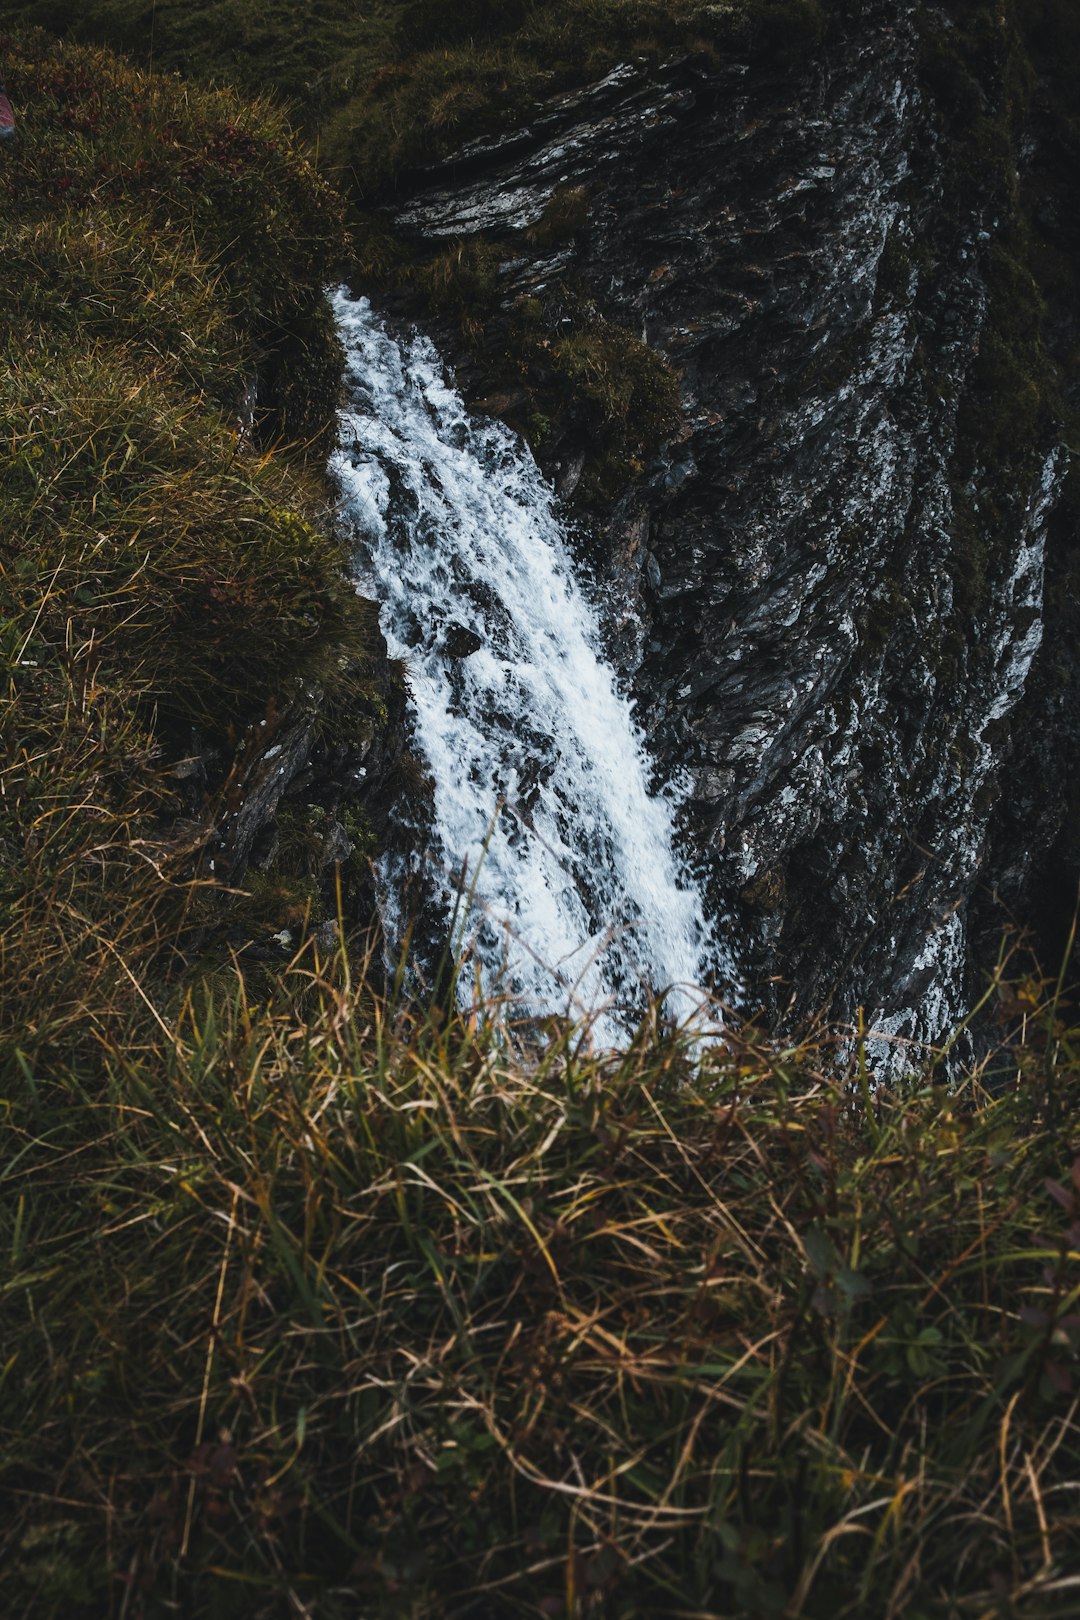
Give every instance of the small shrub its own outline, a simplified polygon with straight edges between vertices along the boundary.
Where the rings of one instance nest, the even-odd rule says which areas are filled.
[[[436,316],[453,320],[468,339],[475,340],[482,335],[485,319],[496,299],[498,267],[506,255],[504,251],[480,238],[456,243],[417,269],[411,279],[411,289]]]
[[[642,464],[677,427],[681,419],[678,379],[667,360],[628,330],[597,318],[553,343],[551,353],[557,389],[563,396],[564,407],[580,418],[599,450],[599,460],[591,475],[598,494],[609,496],[642,468]]]

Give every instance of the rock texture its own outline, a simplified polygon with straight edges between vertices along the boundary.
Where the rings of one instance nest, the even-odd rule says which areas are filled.
[[[370,858],[392,839],[391,812],[400,793],[406,728],[404,683],[380,636],[378,656],[356,675],[356,690],[344,713],[330,713],[326,692],[316,683],[302,683],[285,706],[272,709],[227,753],[193,733],[190,753],[175,766],[182,818],[172,830],[173,841],[185,841],[196,871],[226,885],[233,896],[258,873],[266,883],[263,904],[248,898],[225,914],[212,909],[194,936],[211,941],[226,927],[229,947],[246,961],[291,957],[303,929],[316,931],[326,946],[336,937],[339,911],[349,931],[367,931],[380,910]]]
[[[690,773],[687,827],[707,868],[713,904],[737,939],[749,999],[851,1015],[861,1006],[883,1032],[935,1039],[959,1014],[979,977],[979,956],[1003,919],[984,903],[972,935],[972,898],[1005,881],[1015,904],[1029,903],[1032,861],[1052,843],[1065,811],[1061,772],[1041,770],[1040,805],[1031,807],[1032,748],[1042,758],[1063,742],[1044,725],[1043,640],[1046,535],[1069,461],[1044,383],[1049,372],[1018,253],[1025,228],[1017,164],[1031,159],[1035,141],[1015,115],[1009,81],[1016,44],[990,6],[977,42],[960,39],[945,12],[896,2],[867,6],[837,29],[817,60],[774,71],[759,62],[722,71],[689,58],[656,70],[629,62],[590,91],[545,108],[528,130],[467,149],[410,197],[397,223],[418,238],[485,231],[511,247],[503,269],[502,308],[573,284],[667,355],[680,372],[687,427],[640,483],[601,513],[614,647],[638,693],[661,771]],[[570,241],[540,248],[527,235],[559,188],[587,188],[587,222]],[[544,451],[551,474],[575,484],[586,448],[554,433]],[[958,124],[957,73],[977,100]],[[487,387],[473,360],[462,373],[478,395]],[[1024,749],[1014,754],[1014,721],[1024,702]],[[1018,830],[1026,795],[1037,826]]]

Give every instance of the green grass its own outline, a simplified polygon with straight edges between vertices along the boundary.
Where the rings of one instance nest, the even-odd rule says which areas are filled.
[[[381,648],[368,606],[357,599],[327,520],[322,453],[333,424],[340,361],[321,290],[343,246],[340,203],[295,147],[278,112],[224,94],[141,76],[99,50],[59,47],[42,35],[0,37],[8,87],[20,111],[19,137],[4,153],[5,212],[0,228],[0,291],[5,309],[0,376],[5,455],[0,466],[0,726],[4,740],[0,805],[0,1046],[30,1055],[94,1043],[131,1006],[133,970],[174,968],[177,941],[196,921],[205,929],[206,853],[242,774],[236,761],[260,720],[267,739],[300,693],[324,688],[329,711],[370,712],[368,667]],[[196,792],[181,762],[203,756],[205,784]],[[300,442],[278,453],[265,447],[283,438]]]
[[[780,1049],[746,1035],[703,1055],[648,1020],[626,1055],[592,1055],[582,1031],[504,1033],[464,1016],[420,1015],[379,1004],[345,964],[304,954],[270,1004],[252,1005],[239,976],[103,1039],[92,1071],[9,1064],[2,1073],[8,1133],[0,1236],[10,1261],[5,1291],[2,1561],[8,1612],[31,1616],[459,1616],[797,1616],[825,1620],[988,1616],[1059,1619],[1074,1594],[1080,1430],[1076,1420],[1080,1288],[1077,1033],[1038,984],[996,993],[1003,1045],[955,1090],[937,1084],[933,1067],[876,1097],[827,1042]]]

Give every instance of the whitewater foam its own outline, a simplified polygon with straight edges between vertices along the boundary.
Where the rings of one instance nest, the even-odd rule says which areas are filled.
[[[400,344],[364,301],[341,291],[332,300],[347,355],[347,405],[332,469],[342,491],[342,514],[356,542],[362,586],[380,602],[382,626],[391,654],[407,663],[414,740],[433,776],[437,847],[433,879],[448,910],[455,890],[472,894],[464,952],[481,966],[485,994],[507,992],[527,1014],[554,1012],[593,1016],[600,1039],[616,1042],[650,995],[668,991],[667,1010],[682,1019],[703,1001],[701,987],[727,972],[704,915],[701,898],[675,846],[675,785],[652,792],[650,763],[628,701],[603,657],[599,621],[574,573],[554,495],[525,446],[498,421],[471,418],[428,339],[415,335]]]

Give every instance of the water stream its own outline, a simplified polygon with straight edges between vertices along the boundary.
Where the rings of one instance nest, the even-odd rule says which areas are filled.
[[[399,343],[364,301],[339,291],[333,304],[347,355],[347,403],[332,469],[341,488],[343,517],[355,539],[361,586],[380,602],[382,627],[392,655],[407,663],[414,748],[423,756],[434,780],[435,850],[428,869],[437,900],[449,916],[455,893],[469,895],[462,946],[480,969],[485,994],[507,994],[527,1015],[568,1012],[595,1018],[598,1039],[618,1043],[649,995],[668,991],[667,1009],[686,1018],[725,967],[675,841],[676,790],[652,791],[651,768],[631,709],[602,653],[599,617],[575,575],[553,491],[520,441],[497,421],[471,418],[428,339],[416,335]],[[389,871],[388,887],[400,886],[401,872]]]

